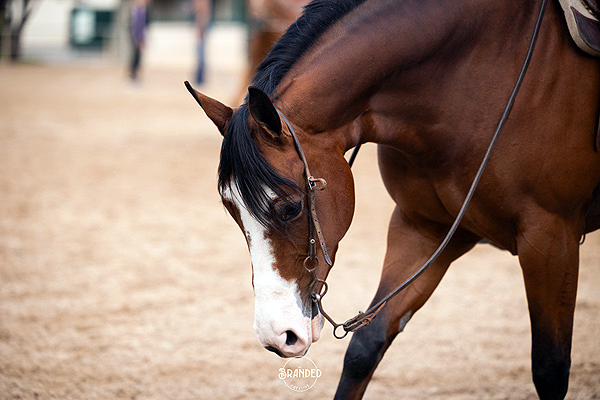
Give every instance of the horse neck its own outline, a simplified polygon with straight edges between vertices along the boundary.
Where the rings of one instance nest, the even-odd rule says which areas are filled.
[[[404,95],[410,99],[416,94],[423,98],[419,85],[431,87],[431,77],[449,75],[434,68],[461,68],[461,59],[483,42],[497,42],[501,36],[502,47],[509,48],[513,40],[518,47],[523,47],[530,36],[530,28],[535,20],[538,0],[526,5],[514,0],[473,0],[464,2],[431,0],[409,1],[388,0],[384,1],[369,0],[328,30],[292,68],[279,85],[277,91],[291,120],[308,133],[335,131],[347,135],[347,149],[361,142],[389,143],[388,131],[374,129],[373,120],[393,111],[392,117],[397,118],[398,110],[404,106],[397,101]],[[431,102],[436,93],[431,93],[427,101]]]

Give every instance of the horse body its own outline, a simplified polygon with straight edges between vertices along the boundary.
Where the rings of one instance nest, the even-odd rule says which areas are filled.
[[[274,98],[296,130],[313,174],[328,181],[328,188],[317,195],[318,211],[325,239],[334,259],[337,246],[351,223],[354,201],[352,176],[343,155],[349,149],[362,142],[377,142],[381,174],[388,192],[397,205],[390,220],[387,249],[380,284],[372,305],[414,273],[433,253],[457,215],[519,73],[537,17],[540,1],[493,0],[437,1],[368,1],[356,3],[297,57],[275,81],[265,81],[277,62],[271,57],[259,70],[255,83]],[[462,223],[445,251],[419,279],[387,304],[373,322],[352,335],[336,397],[348,399],[361,397],[382,355],[415,312],[428,300],[451,263],[484,238],[518,256],[523,271],[532,327],[533,379],[541,399],[563,399],[567,391],[578,268],[578,245],[593,192],[600,182],[600,156],[594,149],[600,86],[599,62],[577,50],[570,40],[557,2],[549,2],[531,64],[512,111]],[[304,331],[294,321],[257,323],[267,330],[257,332],[264,346],[285,356],[302,355],[317,337],[319,317],[312,309],[309,295],[310,275],[301,266],[306,253],[308,214],[303,208],[304,169],[289,133],[283,126],[269,98],[251,93],[246,103],[234,111],[199,93],[194,95],[225,136],[224,150],[240,126],[282,181],[273,187],[265,179],[262,197],[239,194],[235,203],[229,198],[223,200],[246,234],[252,255],[257,239],[266,244],[270,274],[294,284],[296,309],[288,318],[304,319]],[[262,222],[265,231],[251,236],[239,212],[246,207],[259,220],[270,213],[277,223]],[[223,154],[221,177],[229,189],[246,185],[242,172],[225,168]],[[321,255],[318,276],[324,280],[329,272]],[[286,235],[274,225],[285,227]]]
[[[523,5],[517,2],[502,14],[491,6],[484,8],[480,0],[442,17],[447,7],[421,2],[419,8],[437,8],[439,15],[419,9],[422,21],[404,9],[410,6],[403,2],[391,4],[396,10],[377,10],[369,3],[363,5],[375,15],[395,16],[384,19],[390,23],[361,21],[364,30],[344,25],[332,29],[294,67],[277,89],[292,121],[300,121],[307,132],[325,132],[338,128],[368,109],[368,114],[360,117],[370,127],[361,133],[360,141],[371,141],[397,148],[429,188],[420,188],[414,193],[427,193],[433,185],[444,205],[447,218],[456,215],[477,165],[481,159],[521,66],[536,15],[534,4],[529,5],[528,19],[523,17]],[[534,72],[526,79],[497,154],[520,162],[492,164],[483,185],[501,186],[504,203],[536,188],[539,181],[545,182],[542,188],[555,187],[553,195],[546,193],[538,198],[550,212],[564,212],[564,204],[586,207],[580,201],[590,196],[589,187],[599,180],[596,172],[580,178],[581,171],[592,172],[597,162],[593,147],[597,108],[581,104],[597,104],[598,75],[596,61],[582,56],[572,45],[563,26],[557,23],[560,29],[543,31],[531,68]],[[507,223],[494,216],[469,228],[516,254],[515,231],[506,232]],[[492,208],[512,217],[522,205],[516,203],[511,211],[499,206],[496,190],[480,192],[495,194],[479,217],[484,218]],[[409,169],[406,165],[398,171],[404,179],[393,176],[385,181],[387,186],[401,184],[399,192],[407,193]],[[368,27],[377,24],[379,36],[391,37],[403,44],[391,44],[367,35]],[[560,160],[570,156],[565,152],[570,147],[577,161],[551,166],[545,159]],[[520,188],[515,187],[514,177],[523,175],[522,171],[537,171],[540,175],[527,174]],[[467,179],[452,179],[447,172],[457,173],[456,168],[462,168]],[[421,195],[411,197],[419,199],[416,212],[431,213],[432,206],[423,211]],[[553,3],[547,19],[562,17]],[[465,19],[464,15],[475,16],[482,13],[482,7],[488,11],[477,20]],[[428,35],[443,38],[424,45],[423,41]],[[397,203],[402,202],[400,193],[391,188],[391,193]],[[564,189],[566,184],[582,187],[580,192]],[[431,33],[415,28],[411,24],[430,27]],[[344,96],[337,95],[336,87],[344,87]],[[351,137],[348,146],[356,145],[357,137]],[[549,169],[544,172],[537,167],[543,164]],[[572,96],[575,87],[580,96]],[[565,174],[557,177],[556,169]],[[451,192],[445,196],[440,191]]]

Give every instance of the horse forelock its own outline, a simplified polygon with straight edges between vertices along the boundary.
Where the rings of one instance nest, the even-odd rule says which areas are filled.
[[[235,111],[229,122],[222,146],[219,170],[218,186],[221,194],[231,185],[235,185],[246,208],[264,226],[280,231],[285,229],[270,212],[269,205],[272,193],[286,201],[290,201],[287,189],[300,190],[296,184],[275,171],[260,151],[248,128],[249,111],[247,101]],[[258,68],[252,84],[268,94],[274,94],[277,86],[292,67],[323,33],[366,0],[314,0],[306,6],[301,16],[290,26],[286,32],[274,46]]]
[[[279,174],[271,164],[265,158],[251,134],[248,125],[249,112],[247,106],[243,105],[233,114],[230,120],[222,143],[218,176],[218,188],[221,195],[232,185],[236,187],[244,207],[264,226],[281,232],[283,227],[279,220],[272,215],[270,204],[273,198],[273,194],[284,201],[293,202],[289,197],[290,190],[301,190],[295,183]]]

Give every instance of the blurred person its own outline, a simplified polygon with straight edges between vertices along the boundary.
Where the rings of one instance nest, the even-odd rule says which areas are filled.
[[[211,16],[211,0],[194,0],[194,6],[195,22],[197,38],[197,67],[195,76],[195,80],[197,84],[203,83],[205,75],[205,42],[206,32],[210,22]]]
[[[142,52],[145,46],[146,40],[146,35],[148,23],[148,5],[150,0],[133,0],[131,11],[131,33],[133,48],[132,57],[130,67],[130,77],[132,81],[136,82],[138,78],[138,74],[141,62]]]

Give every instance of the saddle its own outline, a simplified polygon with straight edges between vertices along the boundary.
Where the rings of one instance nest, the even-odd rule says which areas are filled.
[[[571,36],[580,49],[595,57],[600,57],[600,0],[559,0],[564,13]]]
[[[558,0],[564,12],[570,34],[574,41],[580,49],[594,57],[600,57],[600,0]],[[586,216],[585,223],[584,233],[592,232],[600,228],[600,185],[593,191],[592,200]],[[599,121],[595,144],[596,151],[600,151],[600,123]]]
[[[569,31],[572,38],[580,49],[594,57],[600,57],[600,0],[558,0],[564,12]],[[595,147],[595,151],[600,151],[600,121],[599,121],[596,134]]]

